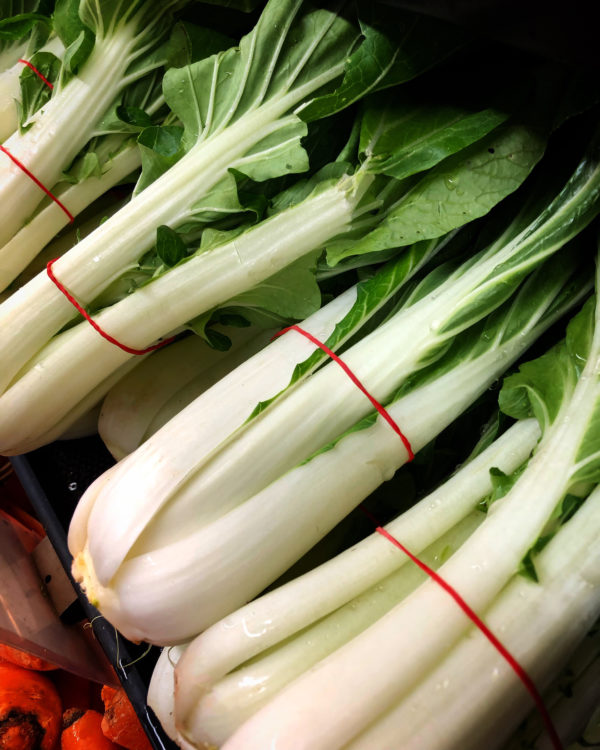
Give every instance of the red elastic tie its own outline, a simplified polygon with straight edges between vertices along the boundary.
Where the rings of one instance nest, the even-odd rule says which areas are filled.
[[[542,698],[531,678],[517,660],[501,642],[468,604],[456,589],[447,582],[435,571],[411,552],[391,534],[381,526],[370,512],[364,506],[360,507],[376,526],[376,531],[406,554],[409,559],[450,595],[467,616],[502,656],[520,679],[533,701],[542,719],[553,746],[557,750],[563,750],[563,746]]]
[[[0,145],[0,150],[4,153],[47,195],[62,209],[69,219],[70,223],[74,221],[74,217],[71,213],[57,197],[53,195],[49,189],[43,185],[43,183],[21,162],[7,150],[4,146]]]
[[[280,336],[289,331],[294,330],[300,333],[326,353],[329,357],[339,365],[350,379],[369,400],[379,413],[399,436],[408,454],[408,461],[412,461],[414,457],[413,451],[409,441],[383,405],[378,402],[369,392],[345,362],[338,357],[332,350],[307,331],[296,325],[292,325],[277,333],[273,338]]]
[[[17,61],[23,64],[30,68],[52,91],[54,86],[30,61],[21,58]]]
[[[91,326],[105,339],[129,354],[138,355],[143,355],[163,347],[172,342],[177,337],[173,336],[158,343],[143,349],[136,349],[123,344],[107,333],[98,325],[81,305],[77,301],[74,297],[62,284],[56,277],[52,269],[52,265],[59,258],[55,258],[47,263],[47,273],[50,279]]]

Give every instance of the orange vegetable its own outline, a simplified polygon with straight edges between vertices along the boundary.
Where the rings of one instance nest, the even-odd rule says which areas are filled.
[[[60,733],[62,708],[59,696],[54,686],[47,677],[27,669],[5,662],[0,662],[0,750],[54,750]]]
[[[120,750],[116,745],[104,735],[101,728],[102,716],[99,712],[92,710],[84,711],[76,709],[65,712],[62,725],[66,725],[61,736],[61,750]]]
[[[105,707],[105,713],[102,722],[102,730],[108,738],[129,750],[152,750],[152,747],[141,725],[133,707],[123,689],[116,690],[105,685],[102,689],[102,697]]]
[[[45,671],[58,669],[58,667],[43,659],[21,650],[0,643],[0,659],[22,667],[28,669],[39,671]]]

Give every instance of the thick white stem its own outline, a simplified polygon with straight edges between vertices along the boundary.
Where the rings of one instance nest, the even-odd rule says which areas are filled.
[[[425,574],[415,566],[406,566],[382,578],[374,586],[366,590],[343,606],[298,634],[219,680],[200,700],[186,723],[179,731],[196,746],[204,744],[221,746],[231,734],[291,681],[368,627],[411,592],[425,579]],[[466,539],[483,519],[483,514],[475,510],[421,553],[421,559],[435,570]],[[176,693],[187,701],[189,691],[195,692],[196,685],[187,683],[178,672]],[[259,640],[258,632],[248,631]],[[403,554],[396,552],[396,557],[401,558]]]
[[[0,73],[0,143],[2,143],[15,131],[18,125],[17,104],[16,104],[20,97],[20,88],[19,75],[22,68],[22,64],[17,64],[11,68]]]
[[[154,353],[142,363],[136,366],[128,376],[121,379],[107,395],[103,403],[98,426],[99,435],[114,457],[119,460],[133,452],[142,442],[159,429],[157,421],[164,419],[163,424],[178,413],[193,400],[233,369],[265,346],[275,333],[273,329],[259,334],[256,328],[227,329],[227,333],[233,344],[227,353],[213,349],[197,336],[190,336]]]
[[[185,650],[185,646],[164,647],[159,657],[154,668],[148,688],[147,701],[148,706],[153,710],[166,733],[171,739],[175,740],[177,735],[174,717],[174,669]]]

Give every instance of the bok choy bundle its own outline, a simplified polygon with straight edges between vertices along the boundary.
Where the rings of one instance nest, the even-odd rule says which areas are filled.
[[[529,708],[514,671],[439,584],[430,580],[413,589],[398,589],[397,602],[371,625],[369,616],[345,637],[337,639],[335,623],[354,622],[353,608],[346,605],[323,620],[320,615],[332,612],[319,584],[328,578],[333,607],[352,600],[360,614],[362,599],[351,599],[360,587],[342,573],[353,553],[384,546],[387,540],[371,539],[246,607],[204,633],[190,645],[177,665],[176,724],[187,740],[199,747],[214,730],[223,748],[261,748],[273,743],[282,748],[363,748],[399,746],[409,748],[500,748]],[[455,544],[462,523],[454,527],[447,560],[443,553],[439,573],[481,616],[542,690],[600,616],[600,499],[597,442],[600,330],[596,300],[592,298],[569,325],[566,339],[507,379],[499,396],[502,410],[525,421],[534,415],[543,433],[532,459],[508,475],[496,470],[495,488],[485,517],[462,543]],[[416,518],[445,516],[445,506],[471,508],[477,494],[464,490],[459,503],[453,498],[452,485],[470,476],[469,463],[442,489],[387,527],[419,551],[425,540],[414,537]],[[244,722],[260,699],[244,688],[256,678],[272,684],[276,695]],[[393,579],[388,576],[364,596],[395,599]],[[319,662],[295,679],[304,658],[314,653]],[[311,638],[311,632],[333,627],[332,649],[324,638]],[[402,565],[407,558],[391,544],[386,553]],[[470,466],[476,483],[478,464]]]

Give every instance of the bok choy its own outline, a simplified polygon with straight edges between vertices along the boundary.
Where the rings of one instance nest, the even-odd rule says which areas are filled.
[[[586,497],[599,478],[596,444],[599,386],[600,328],[594,298],[570,324],[565,341],[506,380],[500,398],[501,407],[514,417],[535,415],[542,428],[542,439],[527,468],[505,483],[506,495],[492,504],[485,520],[439,570],[444,580],[460,592],[474,610],[483,613],[544,686],[554,670],[590,628],[600,613],[598,559],[599,490]],[[408,747],[497,747],[518,718],[513,712],[519,703],[514,675],[477,631],[468,634],[469,620],[437,582],[427,581],[369,628],[288,686],[228,739],[223,748],[258,748],[274,742],[281,748],[387,747],[392,740]],[[504,589],[523,561],[539,582],[537,586],[517,579]],[[382,644],[392,644],[400,632],[406,648],[382,648]],[[497,674],[497,679],[477,681],[483,658],[485,674]],[[532,603],[533,613],[525,620],[520,611],[526,601]],[[367,681],[369,691],[358,689]]]
[[[191,462],[181,450],[167,460],[179,469],[163,473],[162,482],[153,470],[169,452],[168,425],[90,489],[73,521],[70,539],[76,574],[107,617],[130,638],[172,643],[189,637],[263,589],[374,488],[406,461],[408,453],[385,421],[368,417],[370,404],[333,361],[302,381],[294,377],[275,401],[270,401],[282,388],[267,392],[244,427],[221,438],[211,434],[205,449],[192,448],[192,437],[184,440]],[[466,408],[550,322],[586,288],[586,282],[572,280],[574,256],[567,250],[541,267],[511,299],[506,300],[527,274],[597,212],[592,176],[597,168],[588,163],[589,170],[580,168],[555,200],[516,236],[494,245],[452,272],[432,273],[405,299],[399,311],[344,353],[344,359],[372,394],[387,406],[416,451]],[[188,414],[207,413],[204,403],[217,413],[223,409],[208,391],[170,423],[181,427]],[[254,566],[240,564],[261,549],[261,560]],[[114,513],[119,513],[120,539],[107,531],[115,528]],[[282,338],[297,341],[303,337],[291,330]],[[150,587],[133,583],[137,580],[153,580]],[[122,515],[126,496],[128,515]],[[487,324],[476,323],[487,314]],[[196,430],[198,418],[189,417]]]

